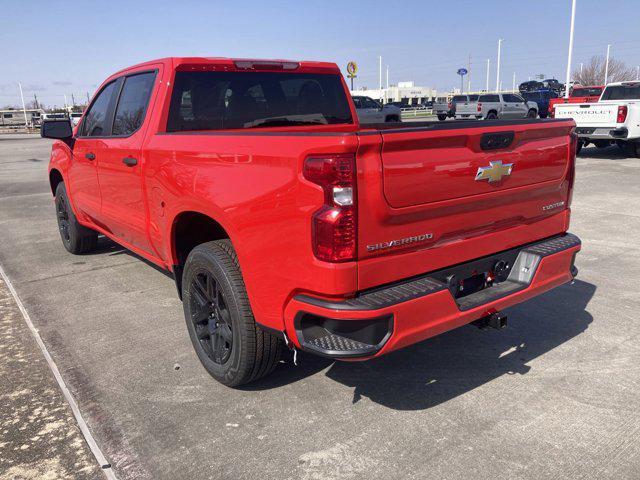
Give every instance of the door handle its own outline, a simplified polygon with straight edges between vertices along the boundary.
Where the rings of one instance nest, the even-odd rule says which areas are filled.
[[[137,159],[130,157],[126,157],[122,159],[122,160],[125,165],[129,167],[133,167],[133,166],[137,165],[138,162]]]
[[[92,161],[96,158],[94,153],[90,152],[85,154],[85,158]]]

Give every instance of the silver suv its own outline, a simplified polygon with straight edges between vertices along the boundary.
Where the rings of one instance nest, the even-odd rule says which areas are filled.
[[[502,118],[506,119],[529,118],[536,118],[538,115],[538,106],[536,102],[528,101],[524,99],[521,95],[513,93],[495,93],[480,95],[477,101],[457,105],[456,114],[456,119],[465,118],[490,119]]]

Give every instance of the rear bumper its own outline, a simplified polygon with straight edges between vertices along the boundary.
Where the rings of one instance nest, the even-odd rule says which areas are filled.
[[[321,355],[339,359],[365,359],[375,357],[412,344],[466,324],[526,300],[572,280],[577,273],[573,259],[582,246],[579,238],[571,234],[564,234],[551,238],[445,269],[362,292],[350,299],[329,299],[300,294],[292,298],[285,308],[285,323],[289,336],[298,348]],[[507,274],[492,286],[463,297],[455,298],[450,289],[455,282],[445,280],[456,274],[463,278],[471,272],[478,272],[502,259],[511,263]]]
[[[628,136],[628,129],[625,127],[577,127],[575,131],[580,138],[585,138],[597,140],[598,139],[609,139],[613,140],[620,139],[626,139]]]

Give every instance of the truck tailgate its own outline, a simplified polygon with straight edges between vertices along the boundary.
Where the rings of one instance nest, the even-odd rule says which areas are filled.
[[[366,259],[375,259],[376,268],[382,267],[381,257],[388,258],[390,275],[374,275],[379,280],[393,281],[395,276],[417,274],[516,246],[513,242],[527,243],[562,231],[562,216],[568,207],[570,156],[570,134],[575,124],[570,121],[547,120],[534,122],[502,121],[472,123],[464,121],[424,128],[409,128],[381,131],[382,147],[362,135],[358,154],[365,171],[362,184],[359,183],[359,209],[358,256],[362,263],[361,274],[367,270]],[[464,244],[464,257],[451,258],[444,254],[449,245]],[[487,139],[504,140],[509,144],[502,148],[487,148]],[[533,225],[556,215],[558,220],[541,228]],[[370,286],[378,282],[360,276],[359,285]],[[374,172],[366,173],[375,163],[379,166],[377,186]],[[419,256],[407,254],[421,250],[425,255]],[[519,233],[510,236],[509,229]],[[363,157],[376,157],[375,161]],[[476,243],[483,248],[473,248]]]
[[[467,102],[458,102],[456,106],[456,115],[476,116],[477,112],[477,102],[473,101],[469,101]]]
[[[555,118],[564,119],[574,119],[579,126],[585,125],[592,126],[610,126],[616,124],[617,116],[618,106],[614,104],[592,103],[584,103],[582,104],[560,104],[556,105]]]

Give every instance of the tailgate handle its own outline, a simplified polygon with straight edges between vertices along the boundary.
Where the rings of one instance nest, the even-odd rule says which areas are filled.
[[[480,146],[482,150],[493,150],[497,149],[506,148],[510,146],[513,141],[515,135],[513,131],[508,131],[506,132],[486,133],[482,135],[480,142]]]
[[[580,105],[580,108],[590,108],[591,105],[587,104],[585,105]]]

